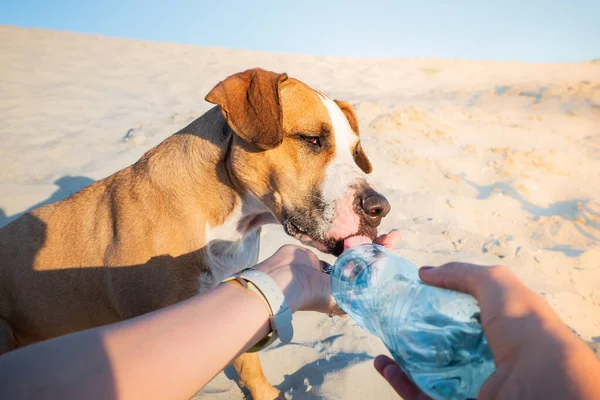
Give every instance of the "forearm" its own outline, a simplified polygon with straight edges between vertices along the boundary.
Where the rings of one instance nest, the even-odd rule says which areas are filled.
[[[117,324],[78,333],[27,347],[0,357],[0,375],[4,383],[0,387],[0,398],[33,398],[43,393],[45,398],[143,398],[147,399],[188,398],[208,382],[239,354],[245,351],[269,332],[268,311],[260,297],[232,281],[201,297],[196,297],[168,308]]]
[[[574,334],[570,332],[563,340],[562,345],[562,351],[564,356],[562,369],[567,378],[568,385],[570,390],[569,394],[571,398],[595,400],[600,399],[600,362],[596,357],[592,350],[579,338]]]
[[[539,309],[539,330],[532,332],[532,342],[539,346],[537,354],[543,355],[547,365],[537,373],[542,373],[540,380],[536,386],[545,393],[542,397],[548,398],[554,396],[558,398],[600,399],[600,363],[591,350],[560,318],[556,313],[545,301],[541,301]]]

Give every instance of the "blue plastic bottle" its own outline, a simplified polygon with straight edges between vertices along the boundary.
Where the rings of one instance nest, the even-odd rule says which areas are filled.
[[[345,251],[336,261],[331,274],[331,283],[333,294],[340,308],[352,317],[360,326],[381,339],[404,372],[428,395],[434,399],[461,399],[476,398],[481,385],[495,370],[494,360],[479,320],[480,310],[475,299],[470,295],[426,285],[419,280],[417,267],[411,262],[394,254],[381,246],[372,244],[363,244]]]

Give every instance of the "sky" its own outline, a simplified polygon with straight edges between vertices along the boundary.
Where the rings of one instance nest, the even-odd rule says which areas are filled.
[[[600,0],[390,0],[347,1],[329,0],[245,0],[161,0],[0,0],[0,23],[28,27],[38,27],[129,38],[265,51],[319,55],[370,57],[426,57],[479,60],[513,60],[531,62],[577,62],[600,58]]]

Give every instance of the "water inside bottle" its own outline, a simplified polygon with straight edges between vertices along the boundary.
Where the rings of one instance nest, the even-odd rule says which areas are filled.
[[[410,307],[394,304],[402,301],[397,294],[407,283],[389,282],[385,291],[390,297],[381,301],[388,304],[387,311],[382,307],[380,314],[378,335],[384,342],[395,360],[419,387],[434,399],[462,399],[476,396],[480,385],[495,369],[492,355],[480,325],[478,308],[472,298],[449,291],[433,292],[421,289],[426,286],[413,283],[417,289],[412,292],[412,302]],[[400,310],[395,313],[390,310]]]
[[[479,308],[475,300],[469,295],[425,285],[419,280],[417,267],[412,263],[376,245],[362,245],[352,251],[342,254],[334,268],[332,276],[332,289],[340,307],[346,312],[363,328],[381,338],[395,360],[413,381],[426,393],[434,399],[463,399],[477,396],[480,385],[495,369],[492,355],[481,327],[479,319]]]

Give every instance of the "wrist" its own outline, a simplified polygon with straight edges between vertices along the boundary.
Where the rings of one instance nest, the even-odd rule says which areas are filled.
[[[292,313],[294,313],[302,308],[303,301],[301,294],[295,289],[294,278],[291,274],[283,272],[278,269],[274,269],[268,265],[260,264],[253,268],[268,275],[277,285],[283,294],[287,304]]]
[[[269,319],[269,306],[264,297],[254,291],[249,289],[247,284],[242,283],[241,281],[236,279],[221,282],[220,286],[226,287],[234,290],[246,299],[249,299],[243,301],[248,301],[259,302],[264,310],[265,319]]]
[[[257,351],[267,346],[278,338],[284,343],[290,342],[293,336],[292,317],[292,313],[280,287],[270,275],[258,269],[250,268],[233,275],[225,280],[225,283],[234,280],[246,290],[254,292],[256,296],[260,298],[268,312],[269,318],[269,322],[272,332],[253,347],[250,351]]]
[[[579,338],[575,334],[571,334],[563,338],[561,345],[563,357],[563,364],[562,369],[567,376],[568,384],[571,388],[572,392],[572,398],[585,399],[596,399],[600,398],[600,383],[597,378],[600,377],[600,362],[591,349]]]

